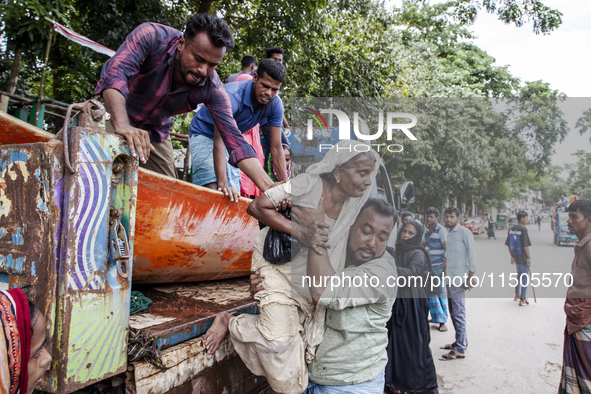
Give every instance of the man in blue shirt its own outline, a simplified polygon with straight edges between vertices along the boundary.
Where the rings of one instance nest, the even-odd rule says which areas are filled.
[[[446,261],[443,265],[443,271],[447,274],[446,282],[448,298],[449,311],[455,331],[455,343],[443,346],[442,349],[447,349],[451,351],[442,356],[441,360],[452,360],[465,357],[465,351],[468,345],[466,327],[465,290],[472,287],[471,278],[475,275],[476,265],[475,245],[472,232],[459,224],[459,210],[454,207],[447,207],[444,213],[445,224],[449,230],[446,254]]]
[[[426,219],[428,227],[423,236],[423,247],[426,247],[430,258],[434,274],[437,276],[441,276],[446,259],[445,255],[447,239],[447,230],[442,226],[438,224],[440,213],[438,209],[434,207],[429,207],[426,212]],[[439,331],[443,332],[447,331],[446,323],[448,316],[448,308],[447,297],[445,292],[445,288],[442,284],[439,289],[439,293],[430,298],[430,311],[432,323],[439,323]]]
[[[530,305],[526,297],[527,285],[530,281],[529,274],[531,259],[529,248],[531,244],[526,226],[528,221],[528,212],[521,211],[517,213],[518,224],[509,229],[507,238],[505,244],[508,248],[511,258],[511,264],[516,264],[518,277],[518,282],[515,288],[515,301],[519,301],[519,306],[523,306]]]
[[[282,100],[277,94],[285,76],[285,70],[282,64],[272,59],[264,59],[260,64],[251,81],[243,81],[223,85],[231,101],[233,116],[240,131],[244,133],[259,123],[262,118],[267,118],[271,128],[271,137],[276,136],[277,141],[271,141],[281,146],[281,128],[284,110]],[[192,179],[193,183],[222,191],[232,202],[238,199],[240,187],[240,174],[238,168],[228,167],[228,157],[224,143],[220,136],[211,113],[206,107],[202,107],[191,122],[189,139],[192,162]],[[279,181],[286,179],[286,167],[283,149],[279,149],[277,155],[273,157],[273,163],[278,172]]]

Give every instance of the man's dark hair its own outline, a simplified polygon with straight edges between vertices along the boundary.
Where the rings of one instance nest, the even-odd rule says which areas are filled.
[[[518,223],[523,217],[527,217],[528,215],[528,213],[524,211],[519,211],[516,216],[517,216]]]
[[[254,56],[246,55],[248,56],[244,56],[241,61],[242,69],[249,67],[250,65],[254,63],[256,67],[257,64],[256,59]]]
[[[275,46],[273,46],[265,49],[266,57],[267,58],[272,58],[270,57],[274,54],[284,54],[284,50],[282,48]]]
[[[223,20],[213,15],[205,13],[201,13],[192,15],[187,23],[184,35],[186,40],[189,41],[193,39],[196,35],[202,32],[206,32],[209,39],[214,47],[219,48],[225,47],[230,48],[234,47],[235,44],[231,29],[229,27]]]
[[[579,199],[570,204],[567,211],[574,212],[577,210],[581,210],[580,211],[584,216],[586,218],[591,216],[591,200],[587,199]]]
[[[382,199],[376,198],[369,198],[360,210],[358,216],[362,214],[365,210],[369,208],[373,208],[379,215],[390,218],[393,218],[393,223],[397,223],[397,215],[396,211],[392,205],[386,201]]]
[[[256,72],[259,78],[262,78],[264,74],[268,75],[273,79],[282,83],[285,79],[286,73],[285,69],[282,64],[272,59],[263,59],[260,63]]]
[[[429,207],[426,211],[426,216],[432,214],[434,214],[437,219],[440,215],[440,211],[435,207]]]
[[[400,219],[402,220],[406,217],[410,216],[412,218],[413,214],[407,211],[403,211],[401,214]]]
[[[458,208],[456,207],[447,207],[444,212],[444,216],[446,214],[450,214],[455,213],[458,217],[460,216],[460,212]]]

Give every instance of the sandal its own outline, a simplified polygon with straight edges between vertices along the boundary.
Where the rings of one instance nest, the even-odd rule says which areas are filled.
[[[451,343],[453,344],[447,344],[443,346],[440,347],[440,349],[447,350],[454,350],[454,347],[455,343]],[[468,348],[468,346],[467,345],[464,349],[466,352]]]
[[[525,306],[529,305],[529,301],[526,299],[520,299],[519,306]]]
[[[465,355],[457,352],[455,350],[451,350],[450,352],[441,356],[440,360],[448,361],[458,359],[464,359],[465,357]]]
[[[447,325],[446,327],[445,323],[440,323],[439,327],[439,331],[442,332],[447,332],[448,330]]]

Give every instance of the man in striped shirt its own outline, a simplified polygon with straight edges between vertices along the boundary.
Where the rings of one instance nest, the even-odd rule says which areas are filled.
[[[94,93],[102,95],[106,108],[111,115],[111,124],[114,132],[125,137],[134,157],[138,155],[143,167],[174,177],[175,173],[172,145],[170,139],[170,125],[172,116],[194,110],[199,103],[204,103],[210,111],[228,150],[230,164],[237,166],[253,180],[262,191],[267,190],[273,183],[261,167],[254,150],[243,138],[232,115],[230,101],[215,70],[225,55],[226,49],[235,46],[230,28],[220,19],[210,14],[195,14],[189,19],[184,33],[170,27],[154,23],[142,23],[128,36],[117,52],[103,67]]]
[[[427,248],[435,276],[441,276],[443,270],[443,266],[446,261],[445,255],[447,239],[447,230],[438,223],[440,212],[436,207],[429,207],[426,212],[427,230],[424,232],[422,245]],[[439,331],[443,332],[447,330],[446,324],[448,316],[448,310],[447,297],[445,292],[445,288],[442,284],[439,289],[439,294],[430,298],[430,311],[432,323],[439,323]]]

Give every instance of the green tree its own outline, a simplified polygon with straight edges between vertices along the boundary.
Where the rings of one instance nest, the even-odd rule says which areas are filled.
[[[568,179],[568,188],[569,192],[575,192],[582,198],[591,198],[591,153],[582,150],[578,150],[572,155],[577,157],[577,162],[574,164],[568,165],[567,168],[569,174]]]
[[[549,84],[541,81],[527,82],[520,90],[517,98],[507,100],[507,114],[512,122],[511,133],[514,138],[525,141],[528,148],[527,157],[530,168],[542,173],[550,163],[554,145],[564,139],[569,130],[563,113],[557,103],[564,100],[565,96],[557,91],[550,89]]]
[[[543,1],[539,0],[457,0],[447,3],[453,6],[453,13],[460,23],[473,23],[479,11],[483,10],[497,15],[499,20],[506,24],[513,24],[519,28],[528,22],[532,22],[534,33],[539,34],[540,33],[547,34],[556,29],[562,24],[562,13],[556,9],[551,8],[545,5]]]

